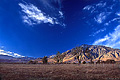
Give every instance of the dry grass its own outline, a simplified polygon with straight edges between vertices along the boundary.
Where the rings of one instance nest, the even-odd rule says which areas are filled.
[[[80,64],[82,65],[74,64],[53,64],[49,65],[37,64],[0,64],[0,76],[2,80],[120,80],[120,64]]]

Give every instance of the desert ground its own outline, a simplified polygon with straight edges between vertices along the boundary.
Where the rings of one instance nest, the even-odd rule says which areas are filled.
[[[47,65],[41,64],[0,64],[0,79],[3,80],[120,80],[120,64],[79,64],[81,65],[75,64],[45,64]]]

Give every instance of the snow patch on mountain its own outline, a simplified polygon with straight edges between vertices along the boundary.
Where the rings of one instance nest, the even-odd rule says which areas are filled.
[[[24,56],[23,56],[17,53],[9,51],[6,51],[2,49],[0,49],[0,55],[5,55],[15,57],[17,58],[22,57],[26,57]]]

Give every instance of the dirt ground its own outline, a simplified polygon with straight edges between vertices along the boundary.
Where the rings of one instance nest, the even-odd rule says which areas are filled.
[[[3,80],[120,80],[120,64],[79,64],[81,65],[75,64],[49,64],[45,65],[41,64],[0,64],[0,79]]]

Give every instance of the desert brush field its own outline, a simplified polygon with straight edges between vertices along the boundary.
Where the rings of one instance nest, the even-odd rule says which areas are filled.
[[[120,80],[120,64],[45,64],[47,65],[41,64],[0,64],[0,79],[3,80]]]

